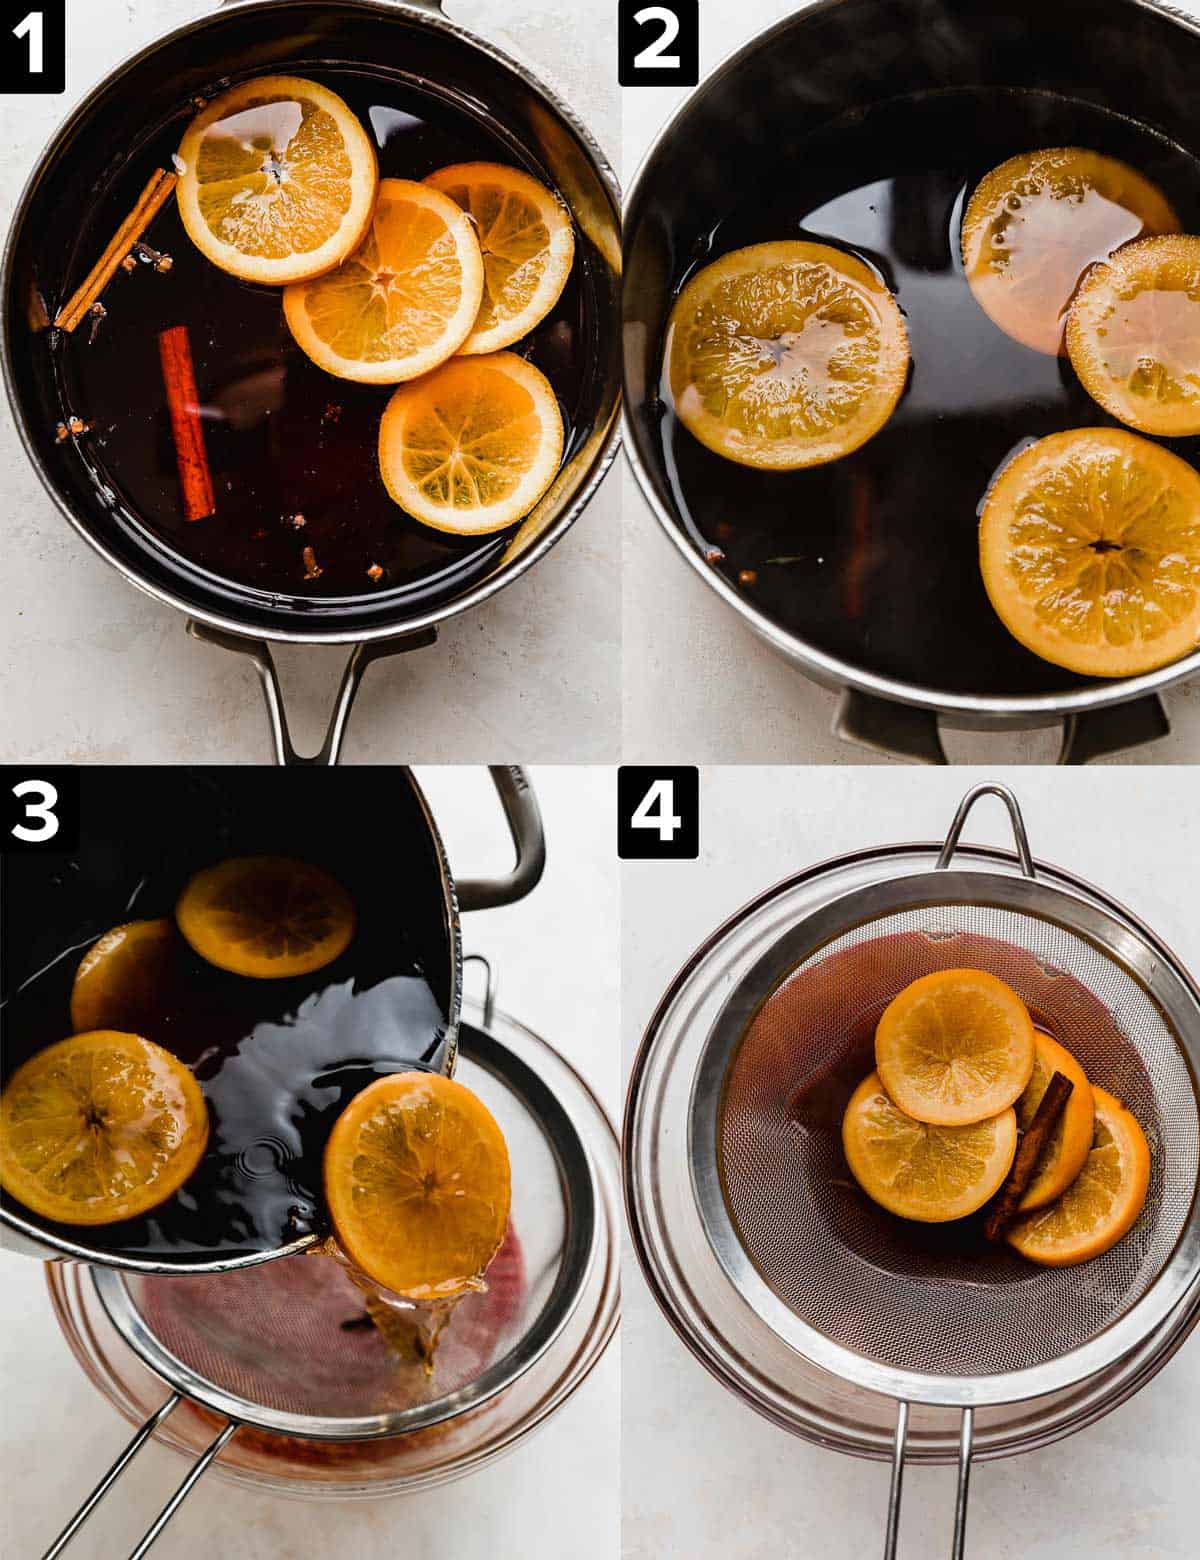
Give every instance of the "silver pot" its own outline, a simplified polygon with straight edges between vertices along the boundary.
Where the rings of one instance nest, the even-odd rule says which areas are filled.
[[[453,1075],[458,1051],[458,1032],[462,1006],[463,963],[460,914],[511,904],[525,897],[539,883],[545,864],[545,841],[538,803],[525,772],[517,766],[491,766],[490,773],[505,814],[517,857],[512,870],[502,877],[454,880],[434,816],[411,769],[396,767],[397,784],[389,802],[388,830],[395,836],[425,836],[429,849],[410,851],[405,892],[426,911],[421,921],[437,928],[437,941],[423,950],[426,967],[445,1014],[444,1035],[432,1060],[446,1075]],[[100,1244],[91,1244],[86,1229],[68,1235],[6,1201],[0,1207],[0,1243],[6,1249],[43,1260],[70,1260],[143,1273],[225,1272],[300,1252],[317,1241],[311,1233],[285,1246],[234,1257],[165,1262],[109,1252]],[[46,889],[46,904],[56,904],[60,916],[75,913],[62,900],[62,857],[25,857],[33,874],[22,897],[21,914],[43,925],[40,893]],[[36,941],[20,960],[8,948],[15,983],[39,967]],[[148,824],[144,847],[156,828],[169,830],[172,813],[163,807],[157,823]],[[81,892],[89,890],[85,872],[68,875]],[[126,812],[133,814],[144,801],[131,794],[126,797]],[[213,771],[211,785],[225,787],[220,771]],[[124,818],[109,822],[119,840]],[[228,805],[237,806],[237,787],[233,786]]]
[[[675,291],[694,254],[692,246],[727,214],[732,192],[752,188],[764,151],[854,110],[907,93],[980,85],[1033,89],[1086,99],[1196,148],[1195,83],[1200,77],[1200,22],[1153,0],[1016,0],[1001,7],[976,7],[963,0],[814,0],[747,44],[718,67],[664,126],[633,180],[626,199],[623,319],[626,451],[649,507],[688,565],[765,641],[811,679],[843,694],[835,729],[846,739],[896,755],[944,764],[938,724],[977,729],[1018,729],[1063,724],[1062,762],[1081,762],[1161,737],[1169,728],[1158,693],[1200,673],[1200,652],[1149,674],[1099,683],[1062,675],[1062,688],[1038,693],[962,692],[935,682],[905,681],[837,657],[761,612],[708,563],[684,524],[658,433],[660,345]]]
[[[620,261],[619,188],[604,154],[570,108],[526,67],[449,20],[436,0],[227,0],[216,10],[173,31],[117,67],[72,113],[41,156],[16,207],[2,267],[4,330],[0,358],[16,424],[29,457],[58,508],[82,538],[131,584],[187,614],[192,635],[254,655],[266,686],[278,758],[295,762],[266,641],[355,644],[319,761],[334,761],[361,673],[372,658],[433,644],[439,624],[489,598],[536,563],[561,538],[591,499],[615,454],[619,433],[618,300]],[[54,441],[60,403],[48,352],[31,350],[26,304],[34,284],[53,307],[69,290],[63,268],[72,252],[79,211],[153,125],[166,124],[191,97],[226,77],[283,70],[298,72],[328,63],[389,63],[465,105],[485,105],[490,118],[530,152],[572,207],[578,235],[577,262],[586,269],[593,318],[590,369],[575,421],[578,436],[554,487],[485,577],[436,605],[409,601],[396,591],[340,602],[293,602],[213,577],[152,540],[150,533],[107,505],[68,442]]]

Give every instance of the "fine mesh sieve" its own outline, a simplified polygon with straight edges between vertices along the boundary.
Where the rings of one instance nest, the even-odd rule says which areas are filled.
[[[1200,1049],[1200,1014],[1194,989],[1159,947],[1093,902],[1037,877],[1015,799],[1001,787],[982,786],[965,797],[934,870],[891,877],[830,899],[779,934],[727,996],[701,1048],[690,1097],[688,1150],[694,1194],[704,1231],[725,1274],[757,1317],[800,1354],[851,1384],[896,1398],[899,1407],[886,1554],[894,1555],[909,1404],[961,1408],[960,1491],[954,1553],[962,1555],[975,1409],[1063,1390],[1137,1349],[1196,1285],[1198,1263],[1195,1197],[1200,1136],[1195,1078]],[[1041,1025],[1076,1053],[1091,1078],[1123,1099],[1148,1133],[1153,1168],[1147,1206],[1133,1231],[1105,1256],[1074,1269],[1038,1269],[984,1242],[977,1224],[917,1227],[882,1212],[855,1186],[841,1151],[839,1122],[850,1092],[872,1068],[874,1026],[891,997],[917,976],[958,964],[985,968],[1016,987]],[[1020,875],[958,870],[951,866],[963,824],[973,802],[983,793],[999,795],[1009,809],[1017,840]]]
[[[202,1472],[235,1436],[249,1467],[262,1467],[275,1455],[284,1463],[369,1468],[376,1445],[381,1465],[396,1437],[421,1450],[426,1464],[441,1437],[450,1443],[452,1426],[495,1402],[550,1352],[585,1297],[604,1312],[605,1341],[615,1319],[615,1281],[605,1278],[603,1252],[613,1244],[607,1165],[598,1162],[594,1117],[604,1118],[573,1073],[564,1089],[565,1063],[556,1070],[510,1021],[502,1021],[505,1040],[484,1028],[464,1028],[457,1075],[485,1101],[505,1133],[513,1169],[513,1208],[507,1239],[488,1272],[487,1291],[464,1300],[440,1340],[430,1376],[411,1337],[399,1336],[403,1357],[397,1359],[364,1314],[364,1298],[335,1261],[306,1254],[232,1274],[168,1276],[95,1268],[88,1275],[107,1322],[144,1365],[172,1390],[48,1551],[46,1560],[60,1554],[141,1445],[183,1404],[163,1433],[196,1458],[186,1478],[130,1557],[144,1556]]]

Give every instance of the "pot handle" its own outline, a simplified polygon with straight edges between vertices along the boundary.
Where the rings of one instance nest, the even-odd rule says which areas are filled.
[[[973,1453],[973,1408],[962,1409],[959,1449],[955,1515],[951,1560],[964,1560],[969,1484]],[[884,1560],[896,1560],[903,1473],[905,1467],[909,1404],[902,1400],[898,1406],[897,1424],[895,1432],[884,1553]]]
[[[41,1560],[57,1560],[154,1432],[182,1400],[180,1392],[173,1392],[139,1428],[107,1471],[44,1554]],[[128,1560],[143,1560],[195,1484],[240,1427],[237,1421],[229,1420],[205,1450],[194,1460],[185,1476],[130,1556]]]
[[[941,739],[938,714],[854,690],[846,690],[835,716],[833,730],[840,739],[887,755],[927,764],[944,765],[949,763]],[[1158,694],[1149,694],[1117,705],[1063,717],[1062,740],[1056,763],[1060,765],[1078,765],[1138,747],[1169,735],[1171,724]]]
[[[355,645],[346,662],[337,696],[321,748],[311,756],[299,754],[292,744],[279,681],[270,647],[266,643],[189,619],[186,632],[193,638],[249,657],[254,663],[262,688],[271,727],[275,761],[284,766],[332,766],[338,762],[348,720],[363,674],[372,661],[411,650],[428,647],[436,642],[436,631],[432,629],[403,637]]]
[[[514,903],[527,895],[539,882],[544,870],[546,857],[544,831],[539,807],[529,779],[523,768],[515,765],[492,765],[489,771],[505,813],[516,854],[515,867],[504,877],[459,880],[456,885],[459,907],[462,912],[494,908]]]

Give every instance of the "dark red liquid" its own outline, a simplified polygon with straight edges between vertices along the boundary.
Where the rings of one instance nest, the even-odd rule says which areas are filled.
[[[963,275],[959,235],[965,203],[981,176],[1018,152],[1052,146],[1085,147],[1126,161],[1163,191],[1187,233],[1200,231],[1200,162],[1162,136],[1093,105],[1046,94],[988,89],[896,99],[835,122],[785,158],[764,149],[760,175],[749,189],[730,191],[730,214],[711,232],[696,235],[690,263],[676,281],[736,248],[771,240],[796,239],[827,243],[855,254],[881,274],[905,315],[913,362],[908,387],[892,418],[873,439],[845,459],[794,473],[760,473],[725,460],[703,447],[675,417],[666,381],[660,389],[662,453],[679,512],[698,551],[762,613],[821,650],[889,678],[961,693],[1016,697],[1056,691],[1087,682],[1026,651],[1005,629],[986,598],[978,561],[978,511],[993,477],[1018,446],[1056,431],[1118,425],[1085,392],[1067,359],[1031,350],[1001,331],[977,303]],[[1200,438],[1169,441],[1173,452],[1200,466]]]
[[[63,413],[95,424],[78,449],[111,502],[173,550],[212,574],[280,596],[319,600],[402,590],[414,605],[452,597],[488,572],[504,552],[513,531],[462,541],[418,524],[392,502],[379,475],[377,445],[380,417],[395,387],[357,385],[322,372],[295,344],[283,319],[280,289],[246,284],[217,269],[189,241],[172,200],[144,237],[174,261],[167,275],[140,264],[131,276],[119,272],[102,296],[108,315],[92,340],[87,321],[70,338],[53,332]],[[377,143],[381,176],[419,180],[451,162],[485,160],[521,166],[547,184],[546,172],[484,116],[398,75],[333,67],[302,72],[339,93]],[[571,277],[555,308],[528,338],[512,347],[542,369],[555,389],[566,427],[565,459],[571,455],[582,394],[593,367],[592,288],[586,245],[580,243]],[[204,520],[185,521],[158,353],[158,332],[186,325],[194,359],[217,512]],[[187,105],[147,141],[85,214],[69,276],[76,286],[114,235],[155,166],[168,167],[194,107]],[[322,574],[307,581],[304,548],[310,547]],[[384,571],[377,584],[367,574],[373,565]]]

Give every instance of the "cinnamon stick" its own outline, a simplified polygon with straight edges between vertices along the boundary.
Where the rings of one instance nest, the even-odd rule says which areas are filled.
[[[994,1203],[985,1223],[984,1234],[989,1241],[998,1241],[1013,1218],[1046,1150],[1052,1132],[1066,1106],[1074,1087],[1073,1082],[1063,1074],[1055,1072],[1020,1143],[1009,1175]]]
[[[134,209],[125,220],[83,282],[55,318],[55,326],[72,333],[88,313],[129,253],[174,191],[178,180],[176,173],[158,169],[145,186]]]
[[[160,356],[186,519],[194,522],[216,512],[211,473],[205,447],[193,361],[187,327],[180,325],[162,332],[158,337]]]

